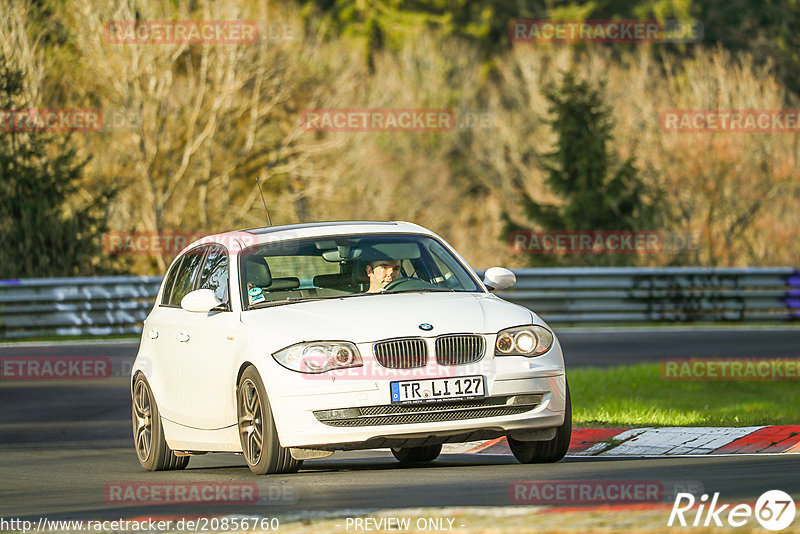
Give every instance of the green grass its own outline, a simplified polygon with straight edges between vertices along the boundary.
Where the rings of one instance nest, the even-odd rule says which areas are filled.
[[[663,380],[659,364],[638,364],[640,365],[608,368],[581,368],[569,370],[568,375],[572,399],[574,427],[636,426],[739,426],[793,424],[800,424],[800,384],[796,381],[732,381],[728,382]]]

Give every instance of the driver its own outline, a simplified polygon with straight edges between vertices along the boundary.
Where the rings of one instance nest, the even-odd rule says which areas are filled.
[[[366,266],[366,273],[369,279],[370,286],[366,293],[371,293],[384,292],[387,285],[401,277],[401,260],[378,260],[370,261]]]

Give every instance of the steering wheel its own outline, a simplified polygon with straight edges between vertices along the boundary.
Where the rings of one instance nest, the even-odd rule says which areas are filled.
[[[436,286],[422,279],[414,277],[402,277],[387,284],[384,288],[385,291],[390,291],[397,288],[409,290],[420,289],[428,289]]]

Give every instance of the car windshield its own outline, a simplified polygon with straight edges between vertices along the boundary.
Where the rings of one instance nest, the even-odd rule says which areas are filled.
[[[240,274],[243,308],[248,309],[301,301],[402,292],[476,292],[483,291],[474,278],[454,255],[437,240],[428,236],[409,234],[372,234],[312,238],[268,243],[247,248],[240,253]]]

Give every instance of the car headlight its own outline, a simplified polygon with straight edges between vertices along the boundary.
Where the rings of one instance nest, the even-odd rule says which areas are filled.
[[[305,342],[296,344],[277,351],[272,356],[280,364],[286,368],[297,372],[315,374],[337,369],[362,366],[363,364],[359,351],[353,343],[347,342]]]
[[[553,334],[547,329],[538,325],[530,325],[511,328],[500,331],[498,334],[495,346],[495,356],[519,356],[534,357],[539,356],[547,352],[552,347],[554,340]]]

